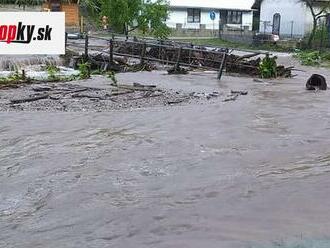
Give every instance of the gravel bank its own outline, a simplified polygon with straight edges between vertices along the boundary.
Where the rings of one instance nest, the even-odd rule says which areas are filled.
[[[25,85],[18,88],[13,88],[0,91],[0,111],[59,111],[72,112],[91,111],[95,112],[125,109],[131,109],[161,106],[184,105],[184,104],[220,101],[226,100],[219,92],[190,92],[166,88],[155,85],[144,85],[136,83],[124,84],[121,83],[117,86],[111,85],[111,81],[104,77],[97,76],[92,79],[68,82]]]

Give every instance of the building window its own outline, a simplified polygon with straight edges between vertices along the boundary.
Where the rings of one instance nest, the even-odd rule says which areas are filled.
[[[242,24],[242,12],[240,11],[228,11],[227,16],[227,23],[230,24]]]
[[[187,22],[190,23],[200,23],[201,11],[200,9],[187,9],[188,19],[187,17]]]
[[[61,2],[58,0],[52,0],[48,1],[50,2],[50,10],[53,12],[57,12],[61,11]]]

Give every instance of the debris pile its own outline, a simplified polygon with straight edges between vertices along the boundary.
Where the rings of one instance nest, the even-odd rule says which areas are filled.
[[[231,90],[231,93],[227,95],[225,99],[222,101],[225,102],[233,101],[237,100],[238,97],[242,95],[243,96],[245,96],[249,93],[246,91],[239,91]]]
[[[46,83],[44,84],[33,84],[22,87],[0,91],[0,110],[5,111],[104,111],[129,108],[138,108],[156,106],[166,106],[208,100],[212,98],[216,98],[221,95],[217,92],[209,93],[191,93],[171,90],[167,90],[156,87],[156,85],[146,85],[138,83],[128,84],[112,84],[105,87],[91,87],[73,83]]]
[[[128,42],[116,41],[114,50],[117,55],[128,56],[134,56],[137,58],[142,57],[147,59],[144,60],[157,61],[171,64],[176,63],[184,66],[197,67],[201,67],[218,70],[220,66],[226,49],[216,48],[211,48],[182,45],[179,48],[177,43],[171,42],[156,44],[137,42]],[[242,74],[253,76],[260,76],[259,65],[261,60],[260,53],[253,53],[241,56],[233,54],[228,54],[226,61],[226,72]],[[292,67],[277,66],[277,77],[291,77],[291,73]],[[171,68],[170,73],[176,73],[176,71]]]
[[[233,73],[258,77],[262,77],[260,70],[260,65],[261,59],[266,53],[257,52],[240,55],[232,50],[231,52],[226,48],[204,46],[196,46],[190,43],[177,42],[168,40],[157,40],[131,39],[125,40],[120,38],[116,39],[107,40],[103,38],[93,37],[94,45],[89,43],[87,38],[84,47],[84,52],[81,53],[82,44],[74,44],[69,45],[69,49],[78,53],[80,57],[74,56],[70,56],[75,58],[70,62],[71,66],[77,65],[77,61],[82,60],[86,62],[87,57],[95,69],[118,71],[118,72],[149,70],[156,69],[155,65],[175,66],[169,70],[169,74],[186,74],[185,70],[178,70],[178,68],[195,68],[219,71],[220,76],[223,68],[228,73]],[[277,77],[292,77],[291,71],[294,67],[276,66],[274,75]]]

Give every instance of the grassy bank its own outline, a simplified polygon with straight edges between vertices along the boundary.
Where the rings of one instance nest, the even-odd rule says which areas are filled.
[[[180,39],[177,41],[190,42],[196,45],[202,45],[207,46],[207,45],[223,47],[228,48],[233,48],[247,50],[264,50],[268,51],[285,52],[292,52],[295,50],[291,47],[287,46],[284,44],[275,44],[277,45],[269,44],[265,44],[256,46],[256,45],[240,43],[236,42],[226,41],[218,38],[202,39],[186,38],[188,39]]]
[[[330,50],[325,49],[321,51],[315,50],[298,50],[291,47],[290,44],[282,43],[275,45],[272,44],[255,46],[255,45],[244,44],[236,42],[232,42],[223,40],[217,38],[203,39],[196,39],[193,38],[189,39],[181,39],[179,41],[190,42],[196,45],[201,45],[206,46],[208,45],[213,46],[217,46],[227,48],[233,48],[245,50],[263,50],[273,52],[271,51],[278,52],[290,52],[294,53],[294,57],[298,59],[302,65],[311,66],[317,66],[330,67]]]
[[[323,50],[322,52],[314,50],[300,50],[302,51],[297,51],[294,55],[294,57],[298,59],[302,65],[311,66],[322,66],[329,67],[330,65],[330,50]]]

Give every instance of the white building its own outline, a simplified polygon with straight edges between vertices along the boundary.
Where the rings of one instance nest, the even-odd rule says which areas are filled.
[[[283,37],[302,37],[306,35],[311,31],[313,23],[313,19],[309,8],[305,4],[298,0],[257,0],[254,6],[254,8],[260,7],[260,32],[271,33],[278,34]],[[320,0],[315,3],[316,13],[321,9],[316,5],[321,3],[319,2],[325,2],[328,0]]]
[[[254,4],[254,0],[169,0],[170,8],[170,12],[169,17],[166,22],[169,27],[174,28],[179,27],[185,29],[198,29],[202,28],[207,29],[219,29],[220,23],[229,28],[238,29],[245,29],[252,30],[253,22],[253,14],[252,5]],[[215,18],[213,21],[210,16],[211,11],[215,13]]]

